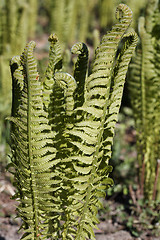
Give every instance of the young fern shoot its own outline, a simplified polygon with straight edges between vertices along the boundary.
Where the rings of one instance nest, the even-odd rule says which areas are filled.
[[[83,43],[78,43],[73,46],[71,52],[78,55],[73,75],[63,72],[62,59],[62,54],[57,36],[53,35],[49,36],[50,46],[50,56],[45,78],[42,84],[39,78],[35,61],[33,54],[34,42],[30,42],[26,47],[21,57],[14,57],[11,61],[11,68],[13,83],[13,101],[11,121],[12,142],[11,147],[13,153],[12,164],[15,169],[15,184],[18,190],[15,196],[19,201],[18,212],[23,221],[24,234],[22,240],[37,239],[78,240],[95,239],[94,230],[98,222],[97,212],[101,204],[100,198],[105,197],[106,190],[114,181],[108,176],[113,167],[109,165],[115,125],[121,102],[125,78],[129,63],[137,42],[137,36],[133,29],[129,29],[132,18],[132,12],[126,5],[121,4],[117,7],[116,16],[119,22],[104,37],[95,52],[95,57],[91,74],[87,76],[88,62],[88,47]],[[122,40],[122,49],[118,48]]]

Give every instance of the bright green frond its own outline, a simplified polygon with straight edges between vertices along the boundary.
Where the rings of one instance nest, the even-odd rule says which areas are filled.
[[[74,123],[72,128],[65,131],[69,142],[72,143],[70,155],[75,160],[71,162],[73,168],[72,175],[76,170],[75,176],[71,179],[74,179],[74,183],[72,182],[75,191],[70,191],[70,198],[72,193],[74,201],[69,206],[68,211],[69,219],[73,219],[72,227],[68,229],[64,236],[69,236],[66,234],[70,234],[71,229],[77,229],[75,236],[75,240],[82,239],[94,239],[94,234],[87,225],[86,220],[88,217],[91,224],[95,227],[94,219],[98,210],[92,212],[91,207],[93,204],[98,208],[100,203],[98,198],[105,195],[105,190],[114,183],[108,178],[108,182],[104,185],[101,183],[100,176],[107,176],[111,170],[108,167],[108,160],[102,168],[101,164],[103,152],[102,138],[107,144],[106,150],[111,153],[111,146],[113,139],[113,132],[122,96],[123,88],[125,77],[129,63],[137,42],[137,35],[132,31],[125,33],[131,22],[131,11],[124,5],[119,5],[117,15],[119,15],[120,23],[116,24],[108,34],[104,36],[100,45],[97,49],[95,54],[95,58],[91,75],[87,79],[84,89],[85,93],[85,99],[84,103],[81,107],[77,107],[74,112],[83,118]],[[124,45],[120,54],[116,60],[116,56],[117,48],[124,34]],[[79,175],[81,176],[81,182],[86,183],[82,179],[88,177],[87,183],[80,187],[78,180]],[[76,200],[77,193],[82,195],[81,202]],[[73,204],[75,211],[70,211],[72,204]],[[79,157],[76,157],[78,153]],[[104,132],[105,127],[106,131]]]
[[[50,43],[49,58],[49,62],[46,70],[45,77],[43,85],[44,89],[43,94],[43,98],[44,104],[46,108],[47,109],[48,109],[48,105],[50,101],[50,94],[51,94],[54,82],[54,74],[56,71],[60,71],[62,68],[62,51],[60,46],[59,41],[56,35],[55,34],[51,34],[48,40]]]
[[[17,103],[16,109],[13,108],[11,121],[13,122],[12,146],[13,154],[13,162],[17,165],[16,174],[16,184],[19,190],[19,198],[21,202],[18,208],[18,211],[24,223],[25,233],[22,239],[35,239],[39,233],[47,238],[49,233],[49,229],[45,222],[51,221],[49,215],[48,208],[48,204],[54,208],[54,203],[43,195],[44,191],[50,192],[54,183],[50,176],[51,170],[54,164],[53,163],[55,156],[55,150],[53,146],[53,141],[50,134],[51,133],[51,129],[48,124],[48,120],[46,118],[46,114],[43,109],[42,92],[42,85],[39,79],[38,75],[36,62],[33,56],[33,51],[35,44],[34,42],[30,42],[25,49],[20,60],[16,58],[11,60],[11,66],[13,79],[14,93],[14,99],[18,88],[18,91],[20,104]],[[39,180],[39,174],[44,174],[44,173],[48,174],[46,178]],[[23,87],[19,85],[22,80],[23,75]],[[41,217],[45,212],[45,216],[42,221]],[[43,133],[43,139],[41,136]]]
[[[75,102],[74,101],[74,93],[76,89],[77,85],[74,78],[70,75],[71,74],[60,72],[58,72],[54,74],[56,84],[60,86],[64,91],[65,105],[64,110],[65,108],[66,115],[70,115],[69,116],[73,114],[74,106]]]

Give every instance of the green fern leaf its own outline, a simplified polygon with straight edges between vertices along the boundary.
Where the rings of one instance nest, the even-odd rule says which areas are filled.
[[[62,51],[60,46],[59,41],[56,35],[55,34],[51,34],[48,40],[50,43],[49,60],[49,62],[46,70],[44,82],[43,87],[44,87],[43,96],[44,106],[45,104],[46,109],[48,109],[48,105],[50,101],[50,95],[52,91],[52,87],[54,83],[54,74],[56,71],[60,71],[62,68]]]
[[[111,155],[111,147],[113,139],[113,132],[121,100],[124,81],[129,62],[137,42],[137,35],[132,31],[125,33],[129,26],[131,21],[131,12],[126,5],[119,5],[117,15],[120,15],[120,23],[119,23],[113,27],[112,31],[103,37],[101,44],[97,49],[95,55],[95,60],[93,66],[92,73],[86,80],[84,88],[84,102],[82,106],[75,108],[73,113],[76,117],[74,118],[73,125],[64,130],[63,136],[67,139],[67,146],[70,146],[70,151],[68,151],[69,158],[74,159],[75,160],[70,162],[70,172],[65,174],[68,179],[66,183],[73,185],[73,189],[67,193],[71,201],[66,205],[70,206],[66,210],[66,216],[68,216],[65,220],[64,231],[62,239],[66,239],[68,235],[73,236],[76,240],[81,239],[94,239],[94,234],[88,226],[85,219],[89,219],[90,223],[95,227],[97,221],[96,217],[97,210],[93,212],[91,209],[92,204],[98,208],[100,204],[99,197],[104,197],[106,188],[114,183],[109,178],[104,180],[105,184],[101,183],[103,176],[107,176],[111,170],[108,166],[109,153]],[[117,48],[123,36],[124,36],[124,45],[122,51],[116,60],[116,54]],[[78,185],[79,178],[80,176],[80,181],[86,183],[82,186]],[[77,197],[77,193],[82,196],[81,203]],[[71,229],[76,229],[75,236]],[[107,152],[103,157],[104,151]],[[72,203],[74,207],[72,211]],[[66,227],[68,223],[70,227]],[[70,183],[70,179],[73,181]],[[93,219],[96,219],[95,223]]]
[[[86,76],[88,64],[88,50],[87,46],[83,43],[77,43],[72,47],[71,52],[74,54],[78,54],[78,58],[76,64],[75,63],[74,77],[76,81],[77,85],[77,88],[75,94],[75,108],[78,107],[82,106],[82,105],[84,102],[84,89]]]
[[[155,198],[155,180],[157,164],[157,160],[159,155],[159,101],[159,68],[159,34],[157,30],[159,24],[157,21],[157,14],[159,11],[159,4],[157,0],[153,1],[148,1],[145,17],[140,17],[138,26],[140,38],[141,42],[137,50],[137,55],[133,58],[133,62],[131,65],[131,75],[129,83],[130,87],[131,99],[135,119],[136,123],[137,135],[137,146],[139,169],[139,180],[142,196],[144,193],[144,197],[149,200]],[[157,189],[157,193],[160,192]]]
[[[72,115],[74,107],[74,100],[73,95],[77,86],[77,85],[74,78],[71,75],[67,73],[63,73],[57,72],[54,76],[55,80],[57,84],[58,85],[63,89],[64,89],[65,106],[64,106],[66,114],[67,115]]]
[[[20,199],[20,203],[18,207],[18,211],[23,221],[23,225],[25,232],[22,239],[35,239],[40,235],[42,235],[42,239],[46,239],[50,235],[48,226],[45,224],[51,220],[48,211],[50,210],[49,206],[54,208],[54,203],[44,194],[50,192],[57,191],[51,186],[57,185],[62,180],[52,181],[50,173],[53,166],[53,160],[55,157],[55,150],[53,147],[53,142],[51,138],[51,129],[48,124],[46,114],[43,109],[42,89],[42,85],[38,77],[36,62],[33,55],[34,42],[31,42],[25,49],[21,57],[20,61],[16,59],[12,59],[11,66],[13,77],[13,82],[14,90],[18,89],[19,99],[20,97],[20,103],[13,107],[11,120],[14,127],[14,130],[12,134],[12,140],[13,162],[16,167],[16,174],[15,172],[16,183],[18,190],[18,198]],[[23,75],[23,87],[20,88],[20,84],[22,80]],[[45,213],[45,216],[42,220],[43,213]],[[19,64],[18,68],[16,67],[15,64]],[[44,178],[41,177],[45,174]],[[57,214],[57,220],[58,218],[58,212]],[[50,197],[52,198],[52,193]]]

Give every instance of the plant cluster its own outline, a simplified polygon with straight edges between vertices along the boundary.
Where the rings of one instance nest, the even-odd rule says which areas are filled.
[[[50,46],[49,61],[44,80],[41,81],[37,69],[37,64],[32,52],[36,44],[32,41],[28,44],[21,56],[14,56],[11,61],[11,72],[13,81],[11,126],[11,137],[12,161],[10,166],[14,167],[15,186],[17,187],[17,192],[14,197],[19,200],[18,213],[23,221],[22,227],[24,231],[23,239],[74,239],[78,240],[95,239],[93,228],[98,224],[97,212],[101,204],[100,198],[105,197],[106,190],[113,182],[109,175],[113,168],[109,165],[115,125],[121,102],[125,78],[129,63],[137,42],[137,36],[133,29],[129,29],[132,18],[132,12],[126,5],[120,4],[117,8],[116,15],[119,22],[105,35],[96,50],[91,75],[87,75],[88,61],[88,49],[84,43],[76,43],[71,50],[73,54],[78,54],[73,76],[63,71],[62,51],[57,36],[54,34],[49,37]],[[117,49],[121,43],[121,50]]]
[[[150,200],[160,200],[160,176],[159,172],[160,164],[159,156],[160,138],[160,121],[159,123],[160,115],[160,107],[159,84],[160,73],[159,72],[159,63],[160,39],[159,28],[160,4],[158,0],[149,1],[147,6],[145,16],[140,17],[138,26],[139,30],[140,40],[139,44],[137,48],[136,54],[131,65],[131,71],[129,81],[130,92],[131,100],[135,121],[137,133],[137,155],[139,167],[139,182],[141,194],[145,199]]]
[[[114,11],[115,5],[120,0],[114,1],[97,0],[89,1],[64,0],[58,1],[45,0],[45,4],[37,0],[9,1],[0,2],[0,88],[1,93],[0,104],[1,117],[0,132],[4,127],[3,119],[8,114],[11,101],[11,89],[8,60],[13,55],[22,54],[11,59],[12,90],[12,111],[10,119],[11,123],[11,147],[12,153],[11,162],[8,167],[12,167],[17,191],[14,197],[19,201],[18,214],[23,221],[22,227],[24,231],[23,239],[74,239],[79,240],[95,238],[93,229],[97,227],[98,220],[97,216],[98,210],[102,205],[101,198],[105,198],[106,193],[113,198],[123,191],[123,196],[133,199],[126,207],[121,205],[119,209],[122,215],[123,222],[134,236],[139,237],[143,231],[149,229],[151,235],[159,235],[160,167],[159,151],[160,141],[160,126],[159,122],[160,114],[159,77],[160,25],[160,0],[150,0],[136,1],[124,0],[129,6],[120,3],[116,11],[116,17],[119,22],[100,40],[100,31],[112,24],[113,18],[107,18]],[[130,66],[127,82],[129,86],[132,107],[137,135],[137,153],[138,165],[133,156],[128,156],[131,149],[127,147],[123,137],[126,133],[126,128],[130,123],[127,118],[117,125],[117,137],[112,151],[114,131],[121,102],[127,69],[138,39],[133,29],[129,28],[132,18],[132,13],[129,7],[133,10],[133,24],[136,29],[138,16],[141,15],[138,25],[139,41],[136,53]],[[38,73],[36,61],[33,54],[35,43],[31,42],[23,49],[28,36],[33,37],[35,30],[36,15],[38,7],[46,8],[50,20],[48,24],[52,32],[57,32],[49,37],[50,47],[48,64],[45,73]],[[88,47],[80,42],[72,46],[71,53],[65,47],[70,45],[77,40],[86,41],[95,46],[95,54],[91,69],[88,67],[89,55]],[[72,52],[74,69],[72,76],[68,72],[68,65]],[[116,183],[113,189],[109,188],[113,183],[112,176]],[[126,208],[130,213],[130,217],[123,212]],[[112,165],[109,164],[112,152]],[[138,185],[136,172],[138,170]],[[113,166],[114,173],[110,174]],[[119,118],[124,116],[119,114]]]
[[[36,12],[35,14],[36,9],[33,5],[33,2],[36,2],[37,0],[33,1],[25,0],[17,1],[19,0],[5,0],[0,2],[0,144],[5,144],[6,139],[9,134],[9,127],[5,120],[6,116],[10,116],[11,100],[12,102],[11,95],[12,89],[10,70],[9,65],[9,61],[12,56],[20,54],[23,50],[25,46],[29,36],[33,38],[33,30],[32,30],[35,26],[35,21],[32,19],[37,17]],[[32,25],[32,27],[29,26]]]

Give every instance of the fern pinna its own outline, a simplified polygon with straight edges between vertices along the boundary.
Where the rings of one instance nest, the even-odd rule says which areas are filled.
[[[159,22],[160,4],[158,0],[153,1],[149,0],[146,8],[146,12],[145,17],[141,16],[139,20],[138,29],[139,27],[140,42],[137,48],[136,54],[133,59],[131,66],[131,75],[129,81],[131,101],[133,109],[135,119],[137,134],[137,146],[139,169],[139,178],[141,194],[145,199],[150,200],[154,199],[160,200],[160,175],[158,174],[160,165],[159,161],[160,143],[159,134],[160,136],[160,126],[159,122],[160,114],[160,106],[159,83],[159,60],[160,62],[159,56],[160,46],[159,41],[160,37],[159,32]]]
[[[72,53],[78,55],[73,76],[68,73],[63,72],[62,55],[58,39],[54,34],[49,37],[50,45],[50,57],[44,81],[40,81],[33,53],[35,42],[30,42],[26,47],[21,57],[14,57],[11,61],[11,68],[13,83],[13,101],[11,121],[12,142],[11,146],[13,155],[11,164],[15,169],[15,183],[17,190],[15,198],[19,200],[18,212],[23,221],[24,234],[22,240],[33,239],[74,239],[78,240],[95,239],[93,230],[98,222],[97,212],[101,204],[100,198],[105,196],[106,189],[113,184],[113,180],[107,175],[113,170],[109,164],[115,124],[121,101],[126,72],[133,52],[137,42],[137,36],[132,29],[128,30],[132,17],[132,12],[126,5],[120,4],[117,8],[116,16],[119,21],[103,38],[96,52],[91,75],[87,76],[88,60],[88,49],[84,43],[77,43],[72,48]],[[121,42],[121,52],[117,49]]]

